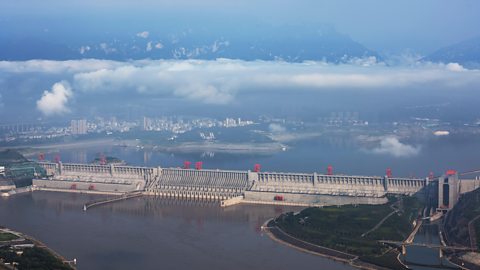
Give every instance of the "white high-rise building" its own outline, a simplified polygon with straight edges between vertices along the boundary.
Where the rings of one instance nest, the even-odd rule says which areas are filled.
[[[72,135],[78,135],[87,134],[87,123],[86,119],[82,119],[78,120],[71,120],[71,131]]]

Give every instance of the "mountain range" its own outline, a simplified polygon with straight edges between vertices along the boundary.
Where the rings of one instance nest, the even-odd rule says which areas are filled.
[[[428,61],[434,62],[453,63],[457,63],[467,68],[480,68],[480,36],[472,38],[453,45],[442,48],[427,56],[422,59]]]
[[[281,60],[291,62],[299,62],[309,60],[342,63],[358,58],[374,57],[377,61],[382,58],[378,54],[347,36],[338,32],[332,27],[326,26],[314,27],[286,26],[278,27],[261,25],[251,32],[248,27],[233,29],[209,29],[205,27],[189,27],[184,29],[160,30],[146,30],[135,33],[127,33],[98,35],[94,37],[79,37],[71,38],[60,35],[56,36],[51,34],[41,35],[34,37],[16,36],[0,40],[0,60],[20,60],[41,59],[60,60],[90,58],[115,60],[144,59],[209,59],[226,58],[248,60]]]

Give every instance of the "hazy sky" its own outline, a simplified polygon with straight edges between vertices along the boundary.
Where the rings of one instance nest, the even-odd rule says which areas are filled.
[[[152,0],[129,1],[125,0],[72,0],[68,1],[52,0],[41,1],[33,0],[0,0],[0,34],[39,35],[44,31],[72,32],[79,35],[96,33],[100,31],[111,32],[123,31],[134,32],[178,25],[202,25],[229,28],[244,24],[254,25],[246,28],[250,31],[255,31],[255,23],[266,23],[274,25],[293,24],[328,24],[334,26],[337,30],[350,36],[367,47],[382,52],[400,52],[408,50],[418,53],[427,54],[441,47],[480,35],[480,0],[421,0],[388,1],[382,0],[364,0],[360,1],[346,0],[325,1],[319,0],[302,0],[298,1],[266,0],[262,1],[252,0],[239,1],[209,0],[198,1],[178,0],[174,1]]]
[[[375,110],[378,114],[395,113],[392,106],[406,110],[412,106],[429,108],[434,104],[454,104],[433,117],[441,117],[443,112],[449,117],[470,107],[472,117],[478,117],[477,107],[464,105],[479,99],[480,70],[468,69],[456,63],[407,62],[397,66],[375,61],[375,57],[353,58],[339,65],[321,62],[288,62],[225,59],[181,60],[147,57],[120,61],[60,58],[55,61],[36,60],[35,56],[28,61],[0,61],[0,114],[6,119],[16,121],[11,117],[44,117],[50,119],[65,117],[96,115],[99,110],[120,113],[128,105],[152,109],[154,113],[160,114],[159,109],[170,108],[170,113],[183,114],[188,110],[197,115],[205,112],[233,110],[258,113],[258,109],[292,116],[296,110],[316,116],[329,111],[354,110]],[[426,55],[442,47],[480,35],[480,0],[407,0],[401,1],[361,0],[299,0],[295,1],[267,0],[228,1],[224,0],[189,1],[142,0],[138,1],[114,0],[0,0],[0,41],[20,40],[26,50],[42,49],[42,44],[64,42],[77,50],[88,44],[108,50],[110,45],[128,44],[130,49],[139,44],[152,46],[171,38],[170,43],[165,43],[165,51],[170,50],[167,46],[175,43],[170,35],[185,33],[186,45],[194,48],[202,45],[197,39],[206,44],[214,42],[214,47],[224,41],[222,36],[231,33],[232,44],[243,40],[252,41],[244,44],[262,44],[262,39],[271,39],[270,43],[264,42],[265,47],[291,47],[288,38],[303,34],[307,50],[313,35],[329,35],[327,25],[381,54],[409,52],[418,55]],[[281,31],[276,36],[268,37],[269,31]],[[314,29],[302,33],[298,29]],[[22,51],[13,45],[13,52]],[[417,59],[409,56],[398,59]],[[49,49],[57,52],[57,46]],[[275,39],[279,35],[287,38]],[[195,29],[188,33],[190,27]]]

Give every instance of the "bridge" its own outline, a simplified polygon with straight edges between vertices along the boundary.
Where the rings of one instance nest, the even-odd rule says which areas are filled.
[[[390,194],[398,194],[411,195],[421,192],[432,183],[432,179],[408,178],[402,178],[387,176],[365,176],[304,173],[263,172],[257,171],[192,169],[128,166],[85,164],[55,162],[39,162],[40,166],[44,168],[49,177],[41,179],[34,179],[33,183],[38,189],[69,191],[74,192],[97,192],[119,194],[141,190],[144,194],[175,198],[209,200],[225,200],[242,197],[246,202],[300,205],[362,204],[360,203],[377,204],[386,202],[385,195]]]
[[[471,251],[473,250],[469,247],[457,246],[446,246],[438,244],[417,243],[412,242],[410,243],[406,242],[394,241],[378,241],[381,243],[388,244],[400,247],[413,246],[441,249],[445,250],[462,251]]]

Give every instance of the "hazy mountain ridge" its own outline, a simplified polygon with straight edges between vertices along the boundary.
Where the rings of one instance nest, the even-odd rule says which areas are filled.
[[[480,36],[474,38],[466,40],[444,48],[442,48],[431,54],[422,59],[424,60],[434,62],[453,63],[458,63],[465,67],[470,68],[480,68]]]
[[[203,27],[172,30],[170,32],[145,30],[137,33],[128,33],[122,36],[105,35],[105,37],[89,38],[77,37],[73,40],[62,36],[54,36],[50,34],[48,38],[11,38],[0,41],[0,60],[20,60],[41,59],[58,60],[92,58],[123,61],[133,59],[199,59],[210,60],[220,58],[226,58],[248,60],[281,60],[289,62],[298,62],[311,60],[335,63],[345,63],[358,58],[374,57],[380,61],[379,54],[367,48],[343,34],[328,26],[311,27],[289,26],[274,27],[270,26],[259,26],[254,33],[246,29],[210,29]]]

